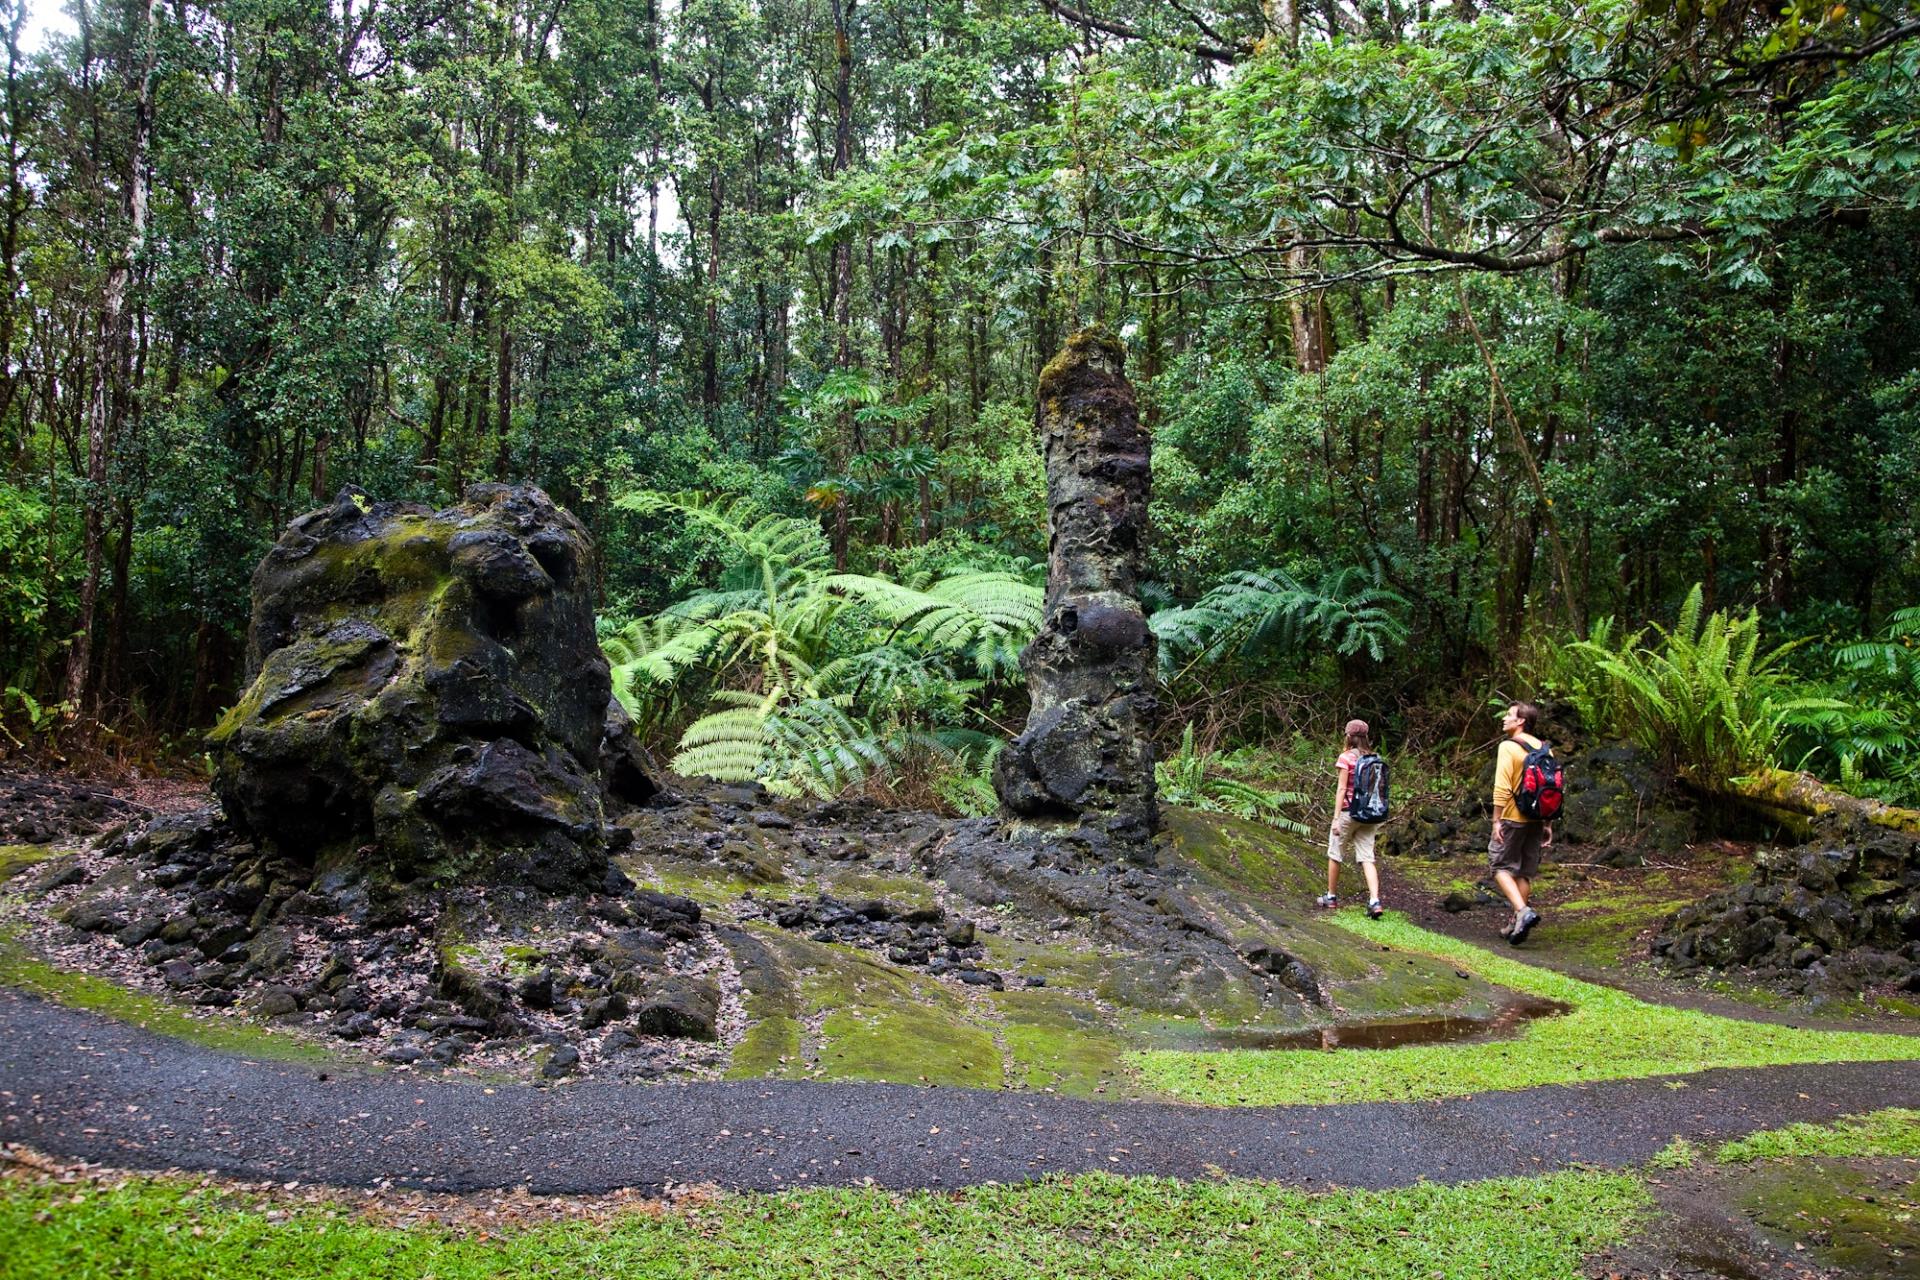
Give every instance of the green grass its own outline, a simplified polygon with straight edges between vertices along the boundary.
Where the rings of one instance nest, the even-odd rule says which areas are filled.
[[[1684,1137],[1676,1137],[1664,1148],[1648,1161],[1648,1167],[1659,1170],[1673,1170],[1693,1168],[1700,1158],[1700,1153],[1697,1147]]]
[[[305,1064],[338,1064],[341,1060],[313,1041],[288,1033],[275,1031],[234,1019],[198,1017],[167,1001],[91,976],[61,970],[34,957],[0,930],[0,985],[25,990],[62,1005],[94,1012],[157,1033],[222,1051],[250,1057]]]
[[[1389,917],[1377,922],[1354,916],[1337,922],[1374,942],[1445,959],[1495,984],[1570,1003],[1573,1013],[1532,1021],[1518,1039],[1470,1044],[1415,1046],[1379,1051],[1146,1051],[1131,1058],[1148,1084],[1183,1100],[1220,1105],[1271,1105],[1436,1098],[1551,1084],[1696,1072],[1714,1068],[1867,1060],[1920,1059],[1920,1037],[1795,1029],[1650,1004],[1622,992],[1540,969]]]
[[[1577,1273],[1583,1257],[1623,1238],[1646,1219],[1652,1203],[1638,1179],[1626,1174],[1576,1171],[1450,1186],[1423,1184],[1395,1191],[1311,1194],[1248,1180],[1197,1182],[1095,1175],[953,1192],[894,1193],[856,1189],[819,1189],[776,1195],[723,1196],[695,1208],[509,1231],[487,1238],[431,1227],[375,1227],[320,1208],[297,1209],[280,1223],[239,1201],[176,1179],[136,1178],[111,1188],[27,1182],[0,1183],[0,1279],[31,1280],[287,1280],[351,1275],[355,1280],[634,1277],[908,1277],[1196,1277],[1426,1278],[1495,1275],[1508,1280],[1560,1280]]]
[[[1714,1156],[1722,1164],[1791,1157],[1920,1157],[1920,1110],[1888,1108],[1823,1124],[1802,1123],[1759,1133],[1720,1146]]]

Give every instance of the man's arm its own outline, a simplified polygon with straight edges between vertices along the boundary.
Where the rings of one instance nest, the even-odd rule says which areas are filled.
[[[1514,757],[1519,750],[1518,745],[1510,739],[1502,742],[1498,749],[1493,789],[1494,819],[1500,822],[1503,811],[1511,807],[1517,770],[1513,769]]]

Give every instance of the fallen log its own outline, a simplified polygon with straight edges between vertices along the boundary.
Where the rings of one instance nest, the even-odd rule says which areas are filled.
[[[1729,781],[1726,790],[1716,790],[1715,794],[1756,812],[1805,840],[1816,825],[1826,818],[1860,822],[1908,835],[1920,836],[1920,811],[1850,795],[1802,772],[1770,769],[1746,778]]]

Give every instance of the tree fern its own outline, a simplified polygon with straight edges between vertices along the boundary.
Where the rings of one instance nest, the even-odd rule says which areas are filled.
[[[826,579],[826,588],[867,605],[899,635],[928,650],[958,658],[985,675],[1005,674],[1016,666],[1019,653],[1035,634],[1042,621],[1044,592],[1011,574],[996,572],[962,572],[920,588],[873,576],[838,574]]]
[[[705,710],[685,728],[671,764],[677,771],[739,781],[755,779],[782,793],[829,794],[898,768],[910,755],[951,753],[951,735],[989,683],[1008,674],[1041,621],[1042,591],[1010,573],[972,571],[906,584],[875,576],[831,573],[831,554],[812,522],[765,515],[737,500],[645,493],[621,501],[634,510],[679,512],[717,535],[734,557],[715,586],[619,629],[602,640],[614,672],[614,692],[640,723],[659,726],[683,696]]]
[[[1879,638],[1854,641],[1833,650],[1827,690],[1837,700],[1829,705],[1795,711],[1788,719],[1789,742],[1806,766],[1857,794],[1908,805],[1920,799],[1920,649],[1920,607],[1895,612]]]
[[[1363,652],[1376,663],[1407,641],[1410,631],[1403,617],[1408,601],[1381,583],[1377,574],[1354,566],[1329,572],[1310,587],[1278,569],[1235,572],[1211,589],[1195,605],[1156,612],[1149,621],[1161,646],[1163,672],[1171,675],[1194,663],[1211,665],[1230,658],[1251,659],[1275,653],[1301,653],[1317,647],[1350,658]]]
[[[691,493],[668,494],[647,489],[617,498],[615,506],[644,514],[672,511],[715,535],[742,560],[804,572],[822,571],[831,566],[831,551],[816,521],[759,512],[752,500],[736,495],[707,496]]]

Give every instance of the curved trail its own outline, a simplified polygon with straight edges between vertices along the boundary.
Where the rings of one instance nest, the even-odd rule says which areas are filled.
[[[0,1140],[118,1166],[213,1171],[236,1176],[362,1186],[384,1181],[451,1192],[523,1185],[540,1194],[706,1183],[758,1191],[847,1183],[940,1188],[1088,1170],[1187,1177],[1227,1174],[1300,1184],[1380,1187],[1536,1173],[1575,1163],[1618,1166],[1643,1162],[1678,1134],[1705,1143],[1802,1120],[1822,1120],[1920,1095],[1920,1062],[1823,1065],[1698,1073],[1676,1089],[1665,1079],[1618,1081],[1416,1103],[1218,1109],[1164,1104],[1091,1102],[1045,1094],[868,1084],[760,1080],[651,1085],[590,1081],[550,1089],[370,1073],[320,1078],[313,1069],[238,1058],[0,988]]]

